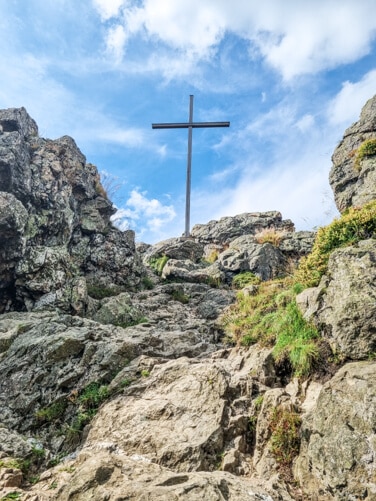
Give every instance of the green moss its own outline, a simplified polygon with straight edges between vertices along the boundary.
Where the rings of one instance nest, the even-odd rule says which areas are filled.
[[[40,422],[53,422],[58,420],[62,418],[67,407],[67,403],[63,401],[59,401],[52,404],[46,407],[40,409],[35,412],[36,419]]]
[[[239,291],[236,303],[230,306],[222,316],[220,321],[227,335],[240,345],[247,346],[257,343],[266,346],[274,346],[273,355],[278,363],[288,360],[296,376],[307,376],[312,369],[313,363],[319,356],[317,342],[319,335],[315,327],[304,320],[295,302],[296,293],[302,288],[292,282],[292,278],[286,278],[260,283],[258,294],[250,296]]]
[[[356,156],[354,166],[355,170],[360,171],[361,167],[361,161],[363,158],[376,155],[376,139],[369,139],[364,141],[356,151]]]
[[[164,267],[170,258],[168,256],[164,255],[163,256],[151,258],[149,262],[150,267],[154,272],[160,276],[162,273]]]
[[[119,287],[106,287],[100,284],[90,283],[92,284],[87,284],[87,292],[90,297],[100,300],[109,297],[115,296],[121,293],[122,292],[124,292],[123,288]]]
[[[143,323],[147,323],[149,321],[146,317],[142,316],[141,317],[132,319],[127,321],[121,322],[115,322],[112,324],[120,327],[125,328],[126,328],[138,325]]]
[[[177,301],[183,304],[185,304],[189,303],[189,296],[185,294],[182,290],[178,289],[173,289],[170,294],[172,299],[175,301]]]
[[[249,285],[257,285],[261,282],[260,278],[256,276],[256,275],[249,271],[245,272],[240,273],[233,278],[232,282],[232,286],[237,289],[241,289]]]
[[[295,281],[300,283],[307,287],[317,286],[322,276],[326,273],[329,257],[332,251],[338,248],[348,246],[369,238],[375,238],[376,234],[376,201],[373,201],[360,208],[354,207],[349,208],[340,218],[336,219],[329,225],[319,229],[311,253],[306,257],[301,260],[299,267],[295,275]]]

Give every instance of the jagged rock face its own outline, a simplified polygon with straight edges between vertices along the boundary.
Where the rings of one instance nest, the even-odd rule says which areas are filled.
[[[373,238],[353,246],[335,250],[331,255],[329,260],[327,275],[323,277],[318,287],[308,289],[298,296],[297,300],[306,318],[314,322],[323,336],[327,338],[332,347],[334,352],[342,355],[349,359],[357,360],[366,358],[376,350],[376,242]]]
[[[154,260],[164,257],[169,258],[162,271],[162,278],[172,280],[180,280],[197,283],[231,283],[233,277],[239,273],[250,271],[263,280],[273,279],[286,271],[304,255],[309,253],[313,245],[315,232],[295,232],[293,223],[289,220],[283,220],[280,212],[267,212],[265,213],[245,213],[237,216],[224,218],[218,221],[212,221],[205,225],[196,225],[193,229],[190,239],[182,238],[170,239],[149,247],[143,250],[143,262],[147,265],[152,265]]]
[[[356,151],[365,140],[376,138],[376,95],[366,103],[362,110],[359,121],[346,130],[342,140],[336,149],[332,157],[333,166],[330,172],[329,180],[334,193],[335,200],[338,210],[342,212],[351,206],[361,206],[370,201],[376,199],[376,156],[365,157],[360,163],[358,169],[355,164],[356,156]]]
[[[77,407],[71,405],[70,395],[95,382],[108,383],[130,362],[142,354],[163,359],[185,356],[205,356],[218,349],[219,335],[215,320],[222,308],[233,301],[235,295],[230,291],[212,289],[208,286],[191,284],[168,284],[149,291],[137,293],[124,293],[98,301],[97,311],[93,316],[99,323],[76,316],[64,315],[47,311],[38,313],[11,312],[0,316],[0,403],[2,424],[9,428],[28,435],[36,429],[54,455],[61,449],[67,449],[66,436],[59,428],[58,422],[71,421],[77,411]],[[57,422],[39,422],[35,417],[38,411],[63,402],[61,414]],[[4,444],[0,444],[0,453]],[[137,377],[132,373],[131,378]]]
[[[376,364],[372,362],[359,362],[346,365],[324,386],[318,398],[316,406],[303,420],[301,449],[295,468],[295,475],[307,494],[317,492],[317,498],[313,495],[307,499],[319,500],[323,499],[344,501],[359,499],[370,501],[376,499],[376,486],[375,481],[376,467],[375,450],[376,446],[375,435],[376,409]]]
[[[131,231],[122,233],[112,227],[109,217],[115,212],[101,185],[96,167],[88,163],[72,138],[65,136],[55,141],[39,138],[37,126],[24,108],[0,110],[0,227],[2,234],[0,245],[0,312],[18,309],[32,310],[36,307],[58,307],[66,311],[84,313],[87,300],[86,283],[79,278],[85,275],[89,280],[98,282],[103,286],[114,284],[129,288],[138,284],[141,267],[135,255],[134,235]]]
[[[246,213],[232,217],[226,217],[222,218],[218,221],[211,221],[206,224],[199,224],[194,226],[190,235],[198,241],[205,244],[227,244],[231,241],[240,236],[248,234],[252,235],[266,228],[274,228],[281,231],[291,232],[294,231],[294,226],[291,220],[282,220],[281,213],[274,211],[262,213]]]

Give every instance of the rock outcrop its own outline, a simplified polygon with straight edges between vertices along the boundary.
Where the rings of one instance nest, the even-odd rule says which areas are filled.
[[[342,212],[351,206],[360,206],[368,202],[376,199],[376,155],[371,155],[357,161],[357,152],[360,146],[367,140],[376,139],[376,95],[368,101],[362,110],[359,121],[355,123],[345,131],[344,137],[337,147],[332,158],[333,164],[329,178],[338,210]]]
[[[310,492],[312,500],[348,500],[357,499],[372,500],[376,499],[376,445],[375,438],[376,406],[376,364],[372,362],[359,362],[345,365],[323,388],[317,400],[316,405],[303,421],[301,434],[302,438],[300,453],[295,466],[296,477],[305,488],[306,492]]]
[[[103,287],[119,286],[127,289],[139,285],[142,268],[135,252],[134,235],[132,231],[120,232],[110,224],[110,217],[115,211],[103,188],[96,167],[88,163],[72,138],[65,136],[55,141],[39,138],[36,124],[29,116],[24,108],[0,111],[0,228],[2,236],[0,243],[0,312],[15,310],[31,310],[48,307],[70,312],[84,314],[88,301],[88,284]]]
[[[335,250],[330,256],[327,273],[322,279],[318,287],[306,290],[298,297],[298,301],[307,319],[315,323],[324,337],[328,340],[332,347],[334,353],[351,360],[361,360],[376,352],[376,244],[374,239],[370,239],[353,246]]]

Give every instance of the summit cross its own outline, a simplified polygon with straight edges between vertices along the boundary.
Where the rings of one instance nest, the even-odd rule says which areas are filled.
[[[188,143],[187,166],[186,189],[186,200],[185,223],[185,230],[184,237],[190,237],[190,204],[191,182],[192,145],[192,128],[203,128],[226,127],[230,127],[230,122],[193,122],[193,100],[194,96],[190,94],[189,115],[189,121],[185,123],[152,123],[152,129],[175,129],[188,128]]]

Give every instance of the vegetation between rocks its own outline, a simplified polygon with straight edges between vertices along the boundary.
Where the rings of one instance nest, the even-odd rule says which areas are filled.
[[[290,362],[296,376],[303,376],[308,375],[312,368],[312,364],[319,356],[319,351],[316,340],[320,337],[315,327],[304,320],[296,304],[295,298],[297,293],[302,290],[302,286],[294,283],[292,277],[281,279],[260,283],[256,294],[252,295],[244,291],[240,291],[237,296],[237,302],[229,308],[222,317],[222,325],[230,339],[243,346],[247,346],[257,343],[266,346],[274,346],[273,354],[277,363]]]
[[[164,255],[159,257],[154,257],[150,259],[149,264],[150,268],[158,275],[160,276],[162,273],[164,267],[170,258],[168,256]]]
[[[361,169],[361,160],[366,157],[376,155],[376,140],[374,137],[373,139],[369,139],[364,141],[357,150],[354,151],[355,157],[355,161],[354,166],[355,170],[360,171]]]
[[[299,267],[295,275],[295,280],[307,287],[317,286],[322,276],[326,271],[330,254],[334,249],[355,244],[362,240],[376,237],[376,201],[373,201],[360,208],[356,207],[349,208],[340,218],[336,219],[326,227],[319,228],[312,251],[309,255],[301,260]]]
[[[291,467],[293,460],[299,452],[300,442],[300,433],[301,419],[298,413],[294,411],[286,409],[280,406],[275,408],[273,411],[270,423],[271,435],[270,441],[272,453],[279,465],[287,470]]]

